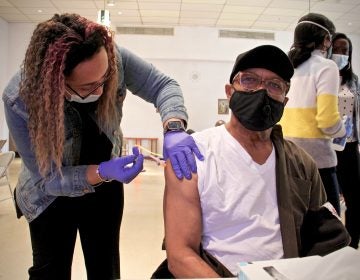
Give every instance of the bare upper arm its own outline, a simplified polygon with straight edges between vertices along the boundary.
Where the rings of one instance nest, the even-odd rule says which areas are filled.
[[[197,174],[192,174],[192,180],[183,179],[181,180],[177,179],[172,169],[170,161],[168,161],[165,170],[165,183],[164,206],[165,234],[167,252],[168,256],[175,253],[179,253],[183,249],[192,249],[198,253],[201,239],[202,226],[201,213],[201,208],[197,184]]]

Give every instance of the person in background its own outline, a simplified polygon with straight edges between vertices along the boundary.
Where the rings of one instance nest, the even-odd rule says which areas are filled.
[[[171,164],[168,160],[165,171],[164,216],[167,259],[157,269],[151,278],[195,278],[234,277],[238,271],[237,263],[264,260],[299,257],[317,254],[324,255],[345,246],[349,243],[349,237],[344,226],[330,203],[326,202],[326,194],[316,165],[312,158],[302,149],[293,143],[283,139],[281,128],[277,123],[280,119],[287,100],[286,96],[294,70],[286,54],[275,46],[263,45],[238,55],[225,90],[231,112],[230,121],[223,125],[191,134],[205,158],[203,162],[197,161],[198,173],[193,176],[191,180],[178,180],[171,168]]]
[[[340,75],[339,104],[339,109],[341,116],[348,116],[354,128],[353,132],[350,136],[346,138],[346,144],[343,151],[336,151],[338,161],[337,168],[337,175],[340,187],[346,203],[345,220],[345,225],[351,237],[351,241],[350,246],[354,248],[358,248],[360,233],[360,157],[359,153],[360,133],[360,86],[358,76],[352,71],[352,42],[344,33],[336,33],[333,38],[332,44],[333,44],[332,58],[338,66]]]
[[[329,201],[340,215],[339,190],[335,169],[337,164],[336,154],[331,145],[331,138],[342,137],[347,134],[338,110],[338,96],[339,80],[338,69],[334,61],[328,59],[331,49],[332,37],[335,31],[335,27],[329,19],[321,14],[310,13],[299,19],[294,33],[294,41],[288,55],[295,69],[294,75],[291,80],[291,87],[287,95],[289,99],[280,123],[283,128],[284,136],[301,147],[313,157],[319,170]]]
[[[215,127],[225,124],[225,121],[223,120],[218,120],[217,122],[216,120]]]
[[[127,89],[144,100],[153,103],[160,113],[164,128],[164,153],[173,163],[177,176],[191,178],[191,172],[196,172],[195,156],[202,157],[193,140],[185,131],[187,115],[181,90],[177,82],[161,73],[152,65],[141,59],[126,49],[116,46],[113,33],[105,27],[75,14],[55,14],[52,18],[37,25],[32,35],[21,70],[10,81],[3,94],[7,124],[23,163],[16,188],[16,203],[19,209],[19,215],[24,215],[29,223],[33,256],[33,264],[29,271],[30,279],[71,279],[71,268],[76,236],[79,231],[88,279],[120,279],[119,235],[124,203],[123,185],[132,181],[143,168],[143,157],[137,148],[133,148],[133,155],[121,156],[122,136],[120,128],[123,104]]]

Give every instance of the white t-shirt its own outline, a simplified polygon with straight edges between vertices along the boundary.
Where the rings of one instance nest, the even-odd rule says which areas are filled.
[[[205,157],[204,161],[197,161],[198,175],[198,188],[201,202],[203,226],[202,241],[203,247],[221,262],[234,274],[238,273],[237,263],[244,261],[256,261],[283,258],[283,252],[276,193],[275,156],[274,148],[266,163],[260,165],[255,162],[236,139],[232,137],[223,125],[192,134],[199,148]]]

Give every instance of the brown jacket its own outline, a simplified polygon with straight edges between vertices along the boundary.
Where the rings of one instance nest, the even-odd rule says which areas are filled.
[[[284,258],[299,257],[318,254],[318,255],[324,255],[348,245],[350,240],[347,232],[341,221],[326,208],[321,206],[326,202],[326,194],[316,164],[306,152],[292,142],[283,139],[281,127],[277,125],[274,128],[271,136],[275,147],[276,155],[276,176],[277,194],[279,214],[284,254]]]

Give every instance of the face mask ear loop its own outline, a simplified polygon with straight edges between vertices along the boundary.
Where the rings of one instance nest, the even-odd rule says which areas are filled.
[[[324,30],[328,33],[329,38],[330,42],[332,40],[332,36],[329,30],[320,24],[317,23],[312,21],[302,21],[298,23],[297,26],[301,24],[306,23],[314,25]]]
[[[349,70],[351,66],[351,62],[349,60],[348,65],[346,70]]]
[[[333,49],[332,45],[328,48],[327,53],[327,58],[330,59],[332,55],[332,49]]]

